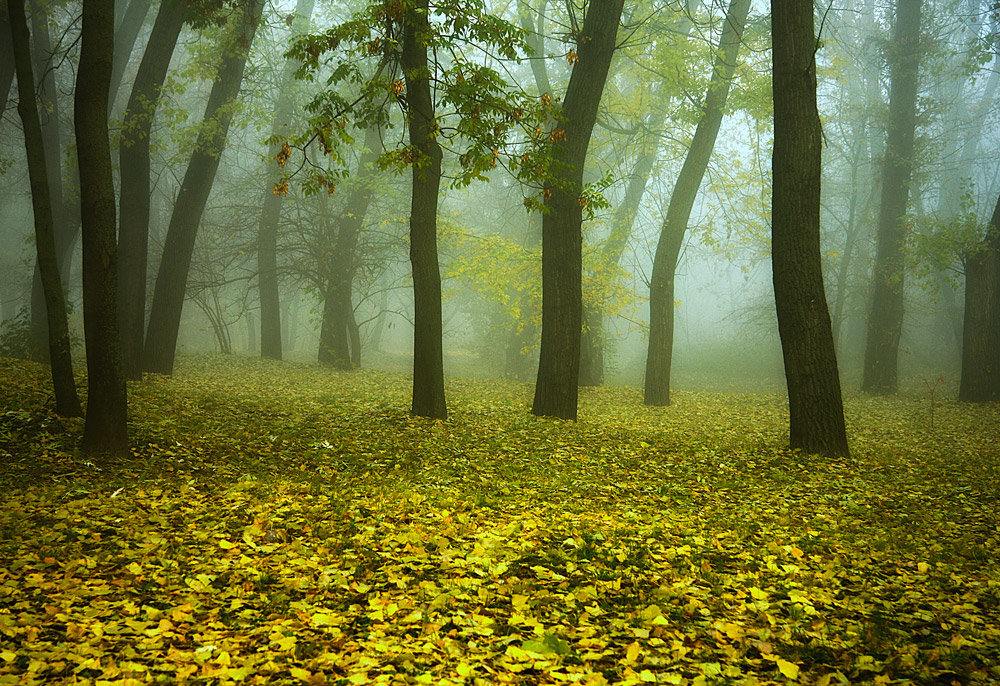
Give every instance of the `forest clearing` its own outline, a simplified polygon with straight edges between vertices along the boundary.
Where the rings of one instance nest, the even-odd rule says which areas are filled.
[[[409,376],[368,370],[347,372],[227,356],[182,357],[175,377],[152,375],[130,387],[130,458],[96,464],[75,452],[83,420],[55,419],[45,366],[0,359],[0,531],[0,684],[119,683],[431,684],[986,683],[1000,680],[1000,553],[997,448],[1000,406],[951,402],[915,394],[877,398],[850,394],[844,399],[851,458],[825,458],[787,450],[787,401],[778,394],[676,392],[669,408],[643,407],[640,388],[582,388],[579,423],[529,415],[531,385],[494,380],[448,379],[451,418],[444,422],[409,416]]]

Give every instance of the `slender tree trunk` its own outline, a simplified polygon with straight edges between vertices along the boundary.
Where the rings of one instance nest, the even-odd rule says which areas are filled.
[[[413,164],[410,225],[410,256],[414,293],[414,350],[412,404],[411,411],[413,415],[445,420],[447,416],[443,370],[441,282],[437,251],[436,224],[442,160],[442,151],[436,140],[437,125],[431,92],[426,39],[429,32],[428,17],[428,0],[416,0],[404,17],[401,63],[405,79],[409,141],[418,158]]]
[[[124,457],[128,452],[126,387],[122,366],[116,296],[117,264],[115,191],[113,182],[108,125],[108,96],[112,71],[114,27],[113,5],[104,0],[83,0],[82,44],[76,84],[74,114],[79,168],[83,246],[83,304],[88,373],[88,397],[82,449],[85,454],[93,456]]]
[[[959,400],[969,402],[983,402],[1000,400],[1000,199],[998,199],[986,236],[976,251],[966,259],[965,311],[963,335],[962,360]]]
[[[251,44],[260,21],[264,0],[249,0],[238,10],[240,17],[234,32],[229,34],[203,119],[211,125],[202,127],[175,203],[156,280],[143,354],[143,363],[146,371],[168,374],[172,373],[188,274],[198,228],[218,167],[235,110],[234,105],[238,93]]]
[[[9,0],[8,7],[10,13],[12,46],[17,74],[19,103],[18,110],[23,126],[34,217],[37,263],[44,291],[49,356],[53,381],[57,413],[64,416],[80,416],[82,412],[74,381],[64,298],[60,280],[54,236],[53,219],[42,131],[35,98],[34,79],[29,43],[29,35],[24,8],[24,0]]]
[[[339,368],[348,369],[354,366],[354,352],[351,342],[351,324],[354,320],[353,295],[353,280],[356,272],[357,258],[357,244],[374,191],[373,181],[374,165],[381,147],[380,129],[368,128],[365,135],[365,149],[361,154],[355,176],[357,180],[347,197],[342,213],[338,220],[339,228],[334,249],[333,269],[330,278],[330,296],[334,301],[332,309],[337,321],[333,322],[332,337],[330,341],[332,356],[331,363]]]
[[[534,415],[576,420],[577,410],[582,304],[582,208],[580,204],[585,161],[592,131],[614,52],[624,0],[593,0],[588,8],[581,33],[577,40],[577,60],[573,67],[562,108],[559,128],[553,130],[551,151],[556,178],[545,185],[547,214],[542,219],[542,327],[538,369],[532,411]]]
[[[274,188],[276,182],[275,175],[269,164],[268,171],[269,180],[264,190],[258,232],[258,282],[261,311],[261,356],[280,360],[282,356],[281,344],[280,311],[277,264],[277,236],[283,198]],[[298,60],[288,58],[285,62],[275,106],[271,132],[272,138],[286,133],[291,121],[294,103],[292,97],[295,70],[300,66]],[[304,33],[307,29],[315,4],[315,0],[298,0],[292,25],[293,36]],[[270,150],[270,159],[277,159],[281,149],[279,143],[273,143]]]
[[[613,215],[610,233],[599,254],[599,281],[612,279],[614,269],[618,266],[632,232],[636,216],[658,154],[661,131],[665,118],[665,108],[657,101],[653,111],[645,122],[636,163],[632,169],[623,199]],[[600,300],[596,305],[584,308],[584,323],[581,342],[581,365],[579,381],[580,386],[601,385],[604,381],[604,350],[606,343],[604,335],[604,318],[602,313],[605,303]]]
[[[161,4],[134,83],[123,121],[123,138],[119,149],[120,171],[119,290],[119,309],[124,369],[127,379],[140,379],[142,372],[142,350],[145,315],[150,208],[150,130],[168,69],[184,20],[186,0],[164,0]]]
[[[68,226],[68,217],[63,197],[62,162],[61,110],[55,79],[56,66],[51,43],[46,5],[36,0],[31,0],[31,36],[40,118],[52,217],[55,247],[59,270],[64,282],[68,271],[68,255],[74,231]],[[47,316],[45,309],[46,296],[43,289],[40,266],[36,264],[33,282],[32,305],[31,348],[38,361],[45,362],[48,349]]]
[[[863,372],[862,390],[869,393],[884,394],[894,393],[898,386],[898,352],[904,313],[904,248],[906,236],[905,220],[913,166],[920,46],[921,0],[897,0],[895,29],[890,51],[891,86],[890,90],[889,119],[878,225],[877,247],[872,286],[872,301],[868,322]]]
[[[151,4],[148,0],[131,0],[115,29],[114,44],[114,60],[109,90],[109,110],[113,106],[122,82],[126,68],[147,15]]]
[[[816,102],[814,5],[796,0],[772,0],[774,132],[772,222],[772,262],[776,309],[784,361],[790,409],[790,448],[830,456],[847,456],[848,450],[840,386],[830,318],[824,291],[820,245],[821,127]]]
[[[691,212],[715,144],[736,65],[739,47],[750,4],[749,0],[732,0],[727,11],[712,77],[705,97],[704,113],[698,124],[687,155],[674,187],[662,226],[653,262],[650,284],[650,328],[644,386],[644,401],[646,405],[663,406],[670,403],[670,383],[674,330],[674,304],[675,272]]]

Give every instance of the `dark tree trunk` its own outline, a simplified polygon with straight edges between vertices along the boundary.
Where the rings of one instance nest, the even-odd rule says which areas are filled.
[[[1000,199],[998,199],[985,239],[976,251],[966,259],[965,310],[962,352],[962,364],[959,400],[969,402],[983,402],[1000,400]]]
[[[877,248],[872,283],[872,302],[868,321],[863,373],[862,390],[869,393],[882,394],[894,393],[898,386],[898,352],[904,314],[904,247],[906,236],[905,220],[913,165],[920,49],[921,0],[897,0],[895,27],[889,55],[891,84],[890,91],[889,118],[878,224]]]
[[[785,368],[790,414],[790,448],[830,456],[848,456],[848,449],[832,328],[824,292],[820,246],[821,127],[816,102],[814,5],[796,0],[772,0],[774,135],[772,217],[772,262],[776,309]]]
[[[80,60],[76,82],[74,115],[80,180],[83,259],[83,309],[88,372],[88,401],[82,445],[83,453],[91,456],[124,457],[128,452],[126,386],[122,366],[116,299],[117,264],[115,191],[113,182],[108,125],[108,95],[112,70],[114,27],[113,5],[104,0],[83,0]]]
[[[119,148],[120,170],[119,295],[119,311],[124,369],[127,379],[140,379],[142,372],[142,349],[145,318],[150,205],[150,131],[164,81],[184,20],[185,0],[164,0],[161,4],[135,80],[123,120],[123,139]]]
[[[188,274],[198,228],[225,146],[228,130],[235,112],[234,103],[238,94],[251,44],[260,21],[264,0],[248,0],[239,11],[240,17],[234,31],[229,34],[204,115],[204,121],[211,124],[201,128],[197,141],[174,206],[157,275],[143,353],[143,363],[145,371],[172,374],[179,327],[184,302]]]
[[[542,327],[538,369],[532,411],[534,415],[576,420],[577,408],[582,310],[582,210],[580,201],[584,168],[591,135],[613,55],[624,0],[592,0],[587,12],[581,33],[577,40],[577,61],[573,68],[562,105],[560,129],[553,131],[552,154],[556,178],[546,184],[546,212],[542,222]]]
[[[151,4],[148,0],[131,0],[128,5],[115,29],[114,42],[114,59],[109,90],[109,110],[113,107],[134,47],[147,15]]]
[[[281,360],[282,356],[280,310],[277,265],[277,236],[283,198],[274,188],[277,180],[269,165],[268,182],[264,190],[258,232],[258,282],[261,313],[261,357]],[[288,58],[285,62],[275,106],[271,132],[272,137],[288,133],[294,104],[292,98],[295,71],[299,66],[298,60]],[[314,8],[315,0],[298,0],[292,27],[293,34],[301,34],[306,30]],[[278,143],[273,143],[270,150],[270,159],[276,159],[282,149]]]
[[[10,20],[5,2],[0,7],[0,116],[5,111],[12,86],[15,70]]]
[[[33,69],[29,45],[29,36],[23,0],[9,0],[8,5],[11,24],[12,49],[17,73],[19,103],[18,110],[23,126],[34,217],[37,263],[45,297],[44,309],[47,317],[47,343],[52,374],[57,413],[64,416],[80,416],[82,412],[74,381],[64,298],[59,273],[53,225],[53,218],[42,132],[35,97]]]
[[[68,273],[68,260],[76,228],[69,226],[68,214],[63,200],[62,161],[61,110],[55,78],[56,68],[50,36],[46,8],[37,0],[31,0],[31,11],[32,48],[42,135],[50,200],[49,204],[52,217],[55,248],[59,270],[64,282]],[[33,282],[32,305],[31,347],[37,361],[47,361],[48,344],[46,302],[39,266],[36,264]]]
[[[436,140],[437,126],[430,85],[426,38],[429,33],[428,14],[428,0],[417,0],[404,17],[401,64],[405,79],[409,143],[418,157],[412,166],[412,183],[410,229],[410,256],[414,294],[414,349],[412,403],[411,411],[413,415],[444,420],[447,416],[443,370],[441,282],[437,251],[436,222],[441,173],[442,151]]]
[[[738,51],[750,4],[749,0],[732,0],[728,9],[710,84],[704,100],[704,112],[698,124],[685,160],[674,187],[662,226],[653,262],[650,284],[650,327],[644,384],[644,401],[646,405],[663,406],[670,404],[670,383],[674,330],[674,308],[675,272],[691,212],[711,156],[722,120],[730,86],[736,66]]]

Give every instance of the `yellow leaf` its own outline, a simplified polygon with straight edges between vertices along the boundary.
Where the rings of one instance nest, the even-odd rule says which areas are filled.
[[[768,594],[764,591],[755,587],[750,588],[750,593],[753,599],[758,600],[765,600],[768,598]]]
[[[779,658],[777,661],[777,665],[780,672],[789,679],[797,679],[799,674],[799,667],[795,664]]]
[[[15,652],[9,651],[2,651],[0,654],[0,659],[2,659],[6,662],[13,662],[17,656]]]
[[[640,651],[640,647],[637,641],[633,641],[628,647],[626,653],[626,658],[627,662],[632,663],[636,662],[638,658]]]
[[[924,574],[928,572],[930,568],[929,564],[925,562],[921,562],[917,564],[917,569],[919,573]]]
[[[472,667],[468,664],[464,662],[461,662],[457,665],[456,670],[459,675],[463,677],[467,677],[471,675],[473,671]]]
[[[138,575],[142,573],[142,569],[140,565],[135,562],[131,562],[126,568],[126,571],[134,575]]]
[[[734,641],[740,639],[743,635],[743,629],[738,625],[730,622],[724,623],[723,630],[729,639]]]
[[[828,673],[821,676],[816,682],[816,686],[829,686],[832,677],[832,673]]]
[[[312,673],[308,670],[301,668],[292,667],[289,671],[292,676],[297,679],[304,681],[308,681],[312,677]]]
[[[230,654],[226,651],[222,651],[215,657],[214,661],[218,664],[227,666],[231,664],[231,658]]]
[[[230,550],[239,546],[235,543],[234,543],[225,539],[219,540],[219,547],[225,550]]]
[[[643,682],[654,683],[656,682],[656,677],[651,670],[644,670],[639,674],[640,678]]]

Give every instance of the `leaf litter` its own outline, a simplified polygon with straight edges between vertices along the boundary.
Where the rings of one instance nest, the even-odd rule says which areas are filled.
[[[448,389],[453,418],[443,424],[407,416],[408,377],[373,371],[338,373],[309,366],[220,357],[191,357],[172,378],[153,376],[130,388],[134,455],[119,464],[88,464],[72,451],[82,425],[52,417],[43,368],[2,359],[0,368],[0,684],[262,683],[313,684],[701,684],[986,683],[1000,680],[1000,591],[997,436],[1000,407],[938,403],[932,425],[923,397],[847,398],[852,457],[837,461],[784,450],[786,407],[777,395],[678,392],[670,408],[644,408],[636,388],[583,389],[580,423],[530,417],[530,386],[453,378]]]

